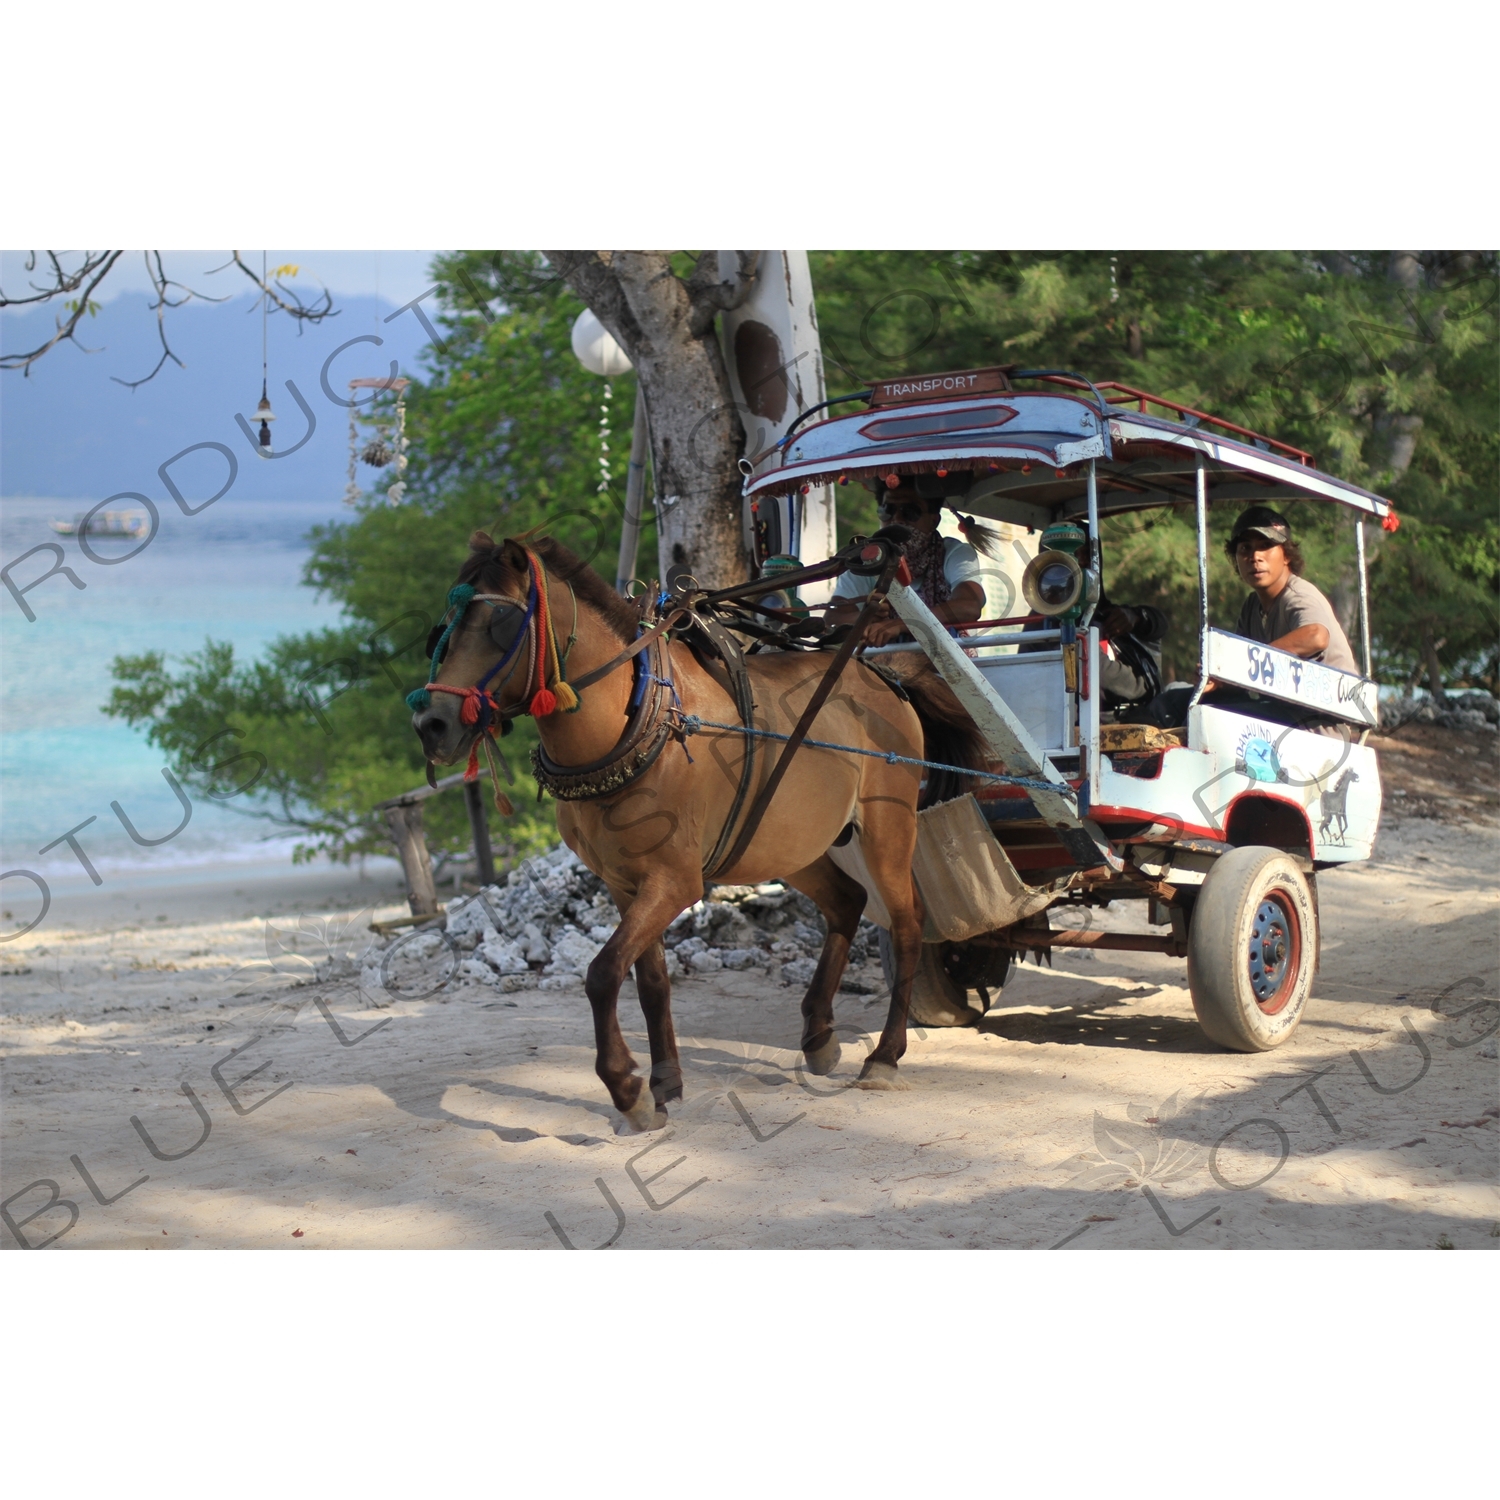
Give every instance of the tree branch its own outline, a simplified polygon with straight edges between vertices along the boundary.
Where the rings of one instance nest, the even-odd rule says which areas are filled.
[[[12,297],[0,290],[0,309],[45,303],[83,291],[64,304],[68,319],[57,318],[55,335],[32,350],[0,356],[0,370],[19,369],[28,376],[31,365],[63,341],[72,341],[87,353],[92,353],[75,336],[83,318],[99,310],[92,294],[115,267],[124,251],[84,252],[82,265],[69,271],[55,251],[44,252],[50,265],[50,279],[46,284],[29,283],[31,295]],[[185,367],[168,342],[164,313],[195,299],[214,303],[229,301],[230,297],[214,298],[172,280],[166,275],[160,251],[145,251],[146,270],[155,294],[151,307],[156,316],[161,353],[153,369],[138,381],[110,378],[132,390],[154,378],[169,359]],[[234,251],[231,260],[208,275],[237,264],[276,309],[288,314],[299,324],[315,324],[337,315],[326,287],[315,303],[306,300],[274,275],[263,281]],[[37,252],[30,253],[26,268],[28,274],[36,270]]]
[[[151,306],[156,315],[157,329],[162,352],[151,372],[140,380],[130,381],[112,376],[112,380],[133,390],[153,379],[169,358],[183,369],[184,364],[171,349],[167,341],[164,317],[165,309],[179,307],[196,297],[204,301],[223,302],[229,298],[209,298],[169,279],[165,274],[159,251],[145,251],[144,256],[147,272],[157,297]],[[174,286],[186,295],[175,301],[171,300],[170,291]]]
[[[78,342],[75,336],[80,320],[98,309],[91,295],[113,268],[123,251],[86,252],[83,266],[71,273],[64,269],[56,253],[48,251],[48,257],[52,265],[53,283],[50,287],[38,287],[32,283],[33,296],[8,299],[0,289],[0,308],[46,302],[75,291],[87,280],[82,295],[64,306],[70,314],[68,321],[56,320],[56,331],[51,339],[33,350],[0,356],[0,369],[21,369],[24,375],[29,375],[30,366],[58,344],[65,341]],[[26,269],[35,269],[34,252]]]
[[[209,273],[214,274],[231,266],[237,266],[278,309],[286,313],[299,323],[315,324],[337,314],[333,307],[330,293],[324,287],[319,303],[310,305],[304,301],[296,289],[287,286],[274,274],[264,280],[246,265],[237,250],[232,252],[231,261]]]
[[[760,251],[735,251],[737,266],[733,280],[719,281],[717,253],[705,251],[701,253],[691,276],[686,283],[692,310],[689,327],[695,337],[701,336],[711,325],[716,315],[742,306],[755,287]]]

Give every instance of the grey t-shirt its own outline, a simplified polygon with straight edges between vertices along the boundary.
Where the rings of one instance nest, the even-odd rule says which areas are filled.
[[[1235,627],[1235,633],[1267,645],[1306,625],[1320,624],[1328,631],[1329,641],[1323,652],[1312,658],[1332,667],[1358,674],[1359,669],[1346,636],[1328,600],[1317,587],[1302,578],[1293,576],[1267,613],[1263,611],[1256,595],[1252,593],[1245,601]]]

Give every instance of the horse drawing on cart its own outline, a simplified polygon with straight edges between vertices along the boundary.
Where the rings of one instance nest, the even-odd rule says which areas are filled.
[[[1358,774],[1351,768],[1345,770],[1336,785],[1324,791],[1321,799],[1322,817],[1319,828],[1320,836],[1340,841],[1346,837],[1348,829],[1347,803],[1350,785],[1359,780]]]

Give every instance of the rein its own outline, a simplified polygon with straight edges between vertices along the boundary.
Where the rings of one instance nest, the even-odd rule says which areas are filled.
[[[631,699],[626,730],[609,754],[584,767],[554,763],[541,745],[531,753],[538,789],[564,800],[591,800],[612,793],[642,775],[652,765],[669,739],[676,738],[687,753],[687,738],[701,727],[738,731],[747,737],[737,796],[705,867],[710,875],[730,866],[743,854],[800,745],[873,753],[806,739],[809,729],[859,642],[866,622],[884,597],[891,578],[905,573],[897,536],[881,533],[872,543],[858,537],[826,562],[780,577],[781,583],[821,580],[850,569],[879,579],[789,737],[752,728],[754,704],[742,650],[714,616],[719,609],[744,610],[740,597],[764,588],[764,579],[709,592],[694,586],[655,598],[655,584],[643,598],[637,639],[609,660],[568,683],[565,676],[567,659],[577,638],[577,597],[571,585],[575,622],[561,654],[551,616],[546,570],[538,555],[526,547],[529,579],[523,624],[497,664],[470,688],[437,683],[444,649],[472,601],[520,607],[510,596],[480,595],[472,584],[455,584],[447,598],[452,614],[433,649],[429,682],[406,696],[413,713],[430,706],[432,692],[444,692],[461,698],[460,722],[478,727],[464,780],[477,780],[480,746],[489,759],[496,804],[505,816],[514,811],[495,778],[495,721],[508,731],[510,718],[525,712],[537,719],[579,708],[578,693],[646,652],[651,654]],[[665,657],[668,632],[685,621],[725,665],[743,722],[740,726],[721,725],[683,713]],[[528,706],[505,715],[488,685],[503,670],[509,676],[526,644]],[[739,820],[754,776],[753,742],[757,738],[779,739],[785,747],[744,822]],[[963,770],[924,761],[909,762],[938,769]],[[665,612],[652,622],[657,607]]]

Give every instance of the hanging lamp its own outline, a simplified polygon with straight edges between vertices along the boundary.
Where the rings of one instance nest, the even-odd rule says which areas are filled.
[[[262,283],[262,361],[263,371],[262,394],[252,420],[259,424],[258,441],[263,457],[270,457],[272,445],[270,425],[276,418],[268,398],[267,320],[268,315],[267,264],[267,252],[263,250]]]

